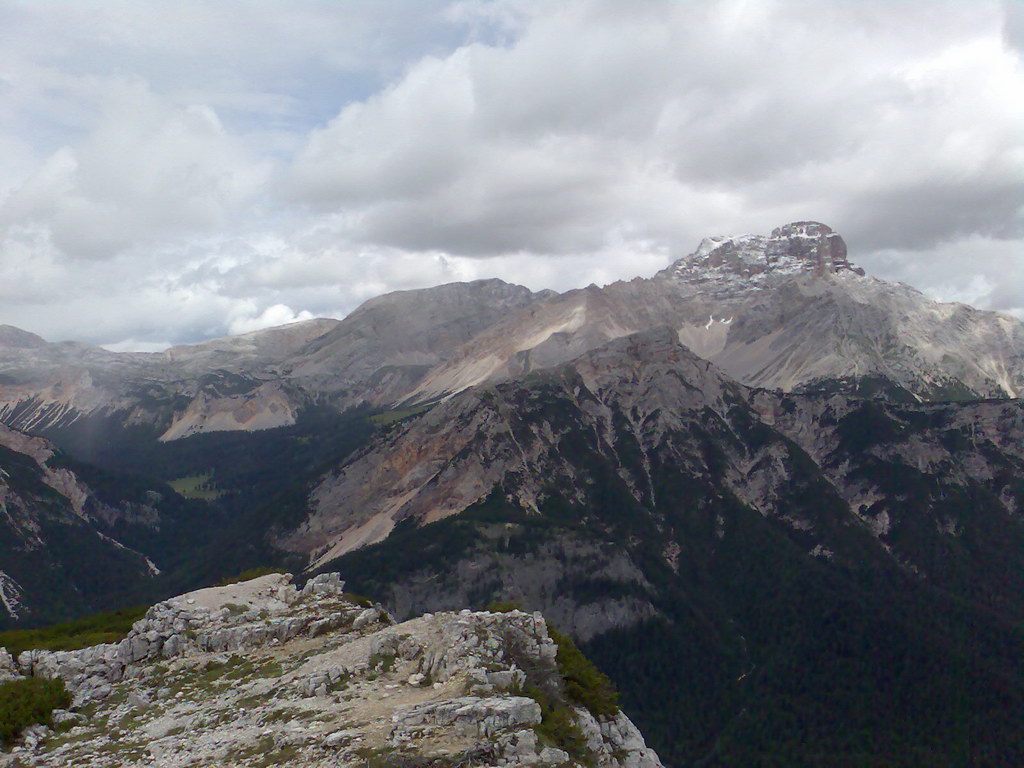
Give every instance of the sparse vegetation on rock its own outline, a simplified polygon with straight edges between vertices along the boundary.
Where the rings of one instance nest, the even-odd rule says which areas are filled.
[[[549,623],[548,632],[557,647],[556,661],[564,683],[566,694],[570,700],[584,707],[597,717],[617,715],[618,711],[618,694],[609,678],[604,674],[580,651],[571,638],[558,631]]]
[[[29,650],[2,665],[9,673],[24,675],[10,685],[66,694],[46,700],[49,710],[35,711],[33,722],[45,722],[51,708],[63,708],[58,731],[40,730],[14,744],[10,757],[0,757],[2,768],[74,765],[84,768],[182,767],[198,763],[253,768],[363,766],[450,768],[472,765],[543,768],[662,768],[658,759],[622,713],[595,714],[578,705],[578,688],[589,691],[602,680],[567,639],[553,640],[542,616],[521,611],[433,613],[396,625],[380,604],[367,606],[348,600],[338,573],[314,576],[299,591],[286,574],[269,574],[245,582],[203,589],[152,606],[120,642],[72,651]]]

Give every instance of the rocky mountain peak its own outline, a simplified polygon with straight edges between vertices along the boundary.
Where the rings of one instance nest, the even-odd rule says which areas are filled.
[[[759,235],[718,236],[704,238],[695,252],[677,261],[658,276],[693,283],[760,284],[772,276],[787,276],[803,274],[822,275],[849,272],[864,276],[864,270],[849,263],[847,255],[847,247],[842,237],[825,224],[811,221],[799,221],[776,227],[769,236]]]
[[[795,259],[803,265],[804,271],[809,271],[819,274],[851,271],[863,276],[863,269],[851,265],[847,258],[847,246],[842,237],[826,225],[819,222],[803,221],[788,224],[774,229],[768,240],[766,250],[766,259],[769,264]]]

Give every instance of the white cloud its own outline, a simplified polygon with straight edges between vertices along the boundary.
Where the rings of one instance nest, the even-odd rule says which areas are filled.
[[[373,3],[183,2],[174,6],[96,0],[88,3],[0,5],[0,24],[7,33],[0,59],[0,319],[46,335],[149,348],[316,315],[342,316],[361,301],[383,291],[489,276],[555,289],[651,274],[710,234],[766,230],[792,219],[822,219],[846,236],[853,256],[882,277],[905,280],[940,297],[968,297],[981,306],[1018,311],[1024,290],[1024,107],[1018,7],[994,2],[541,2]]]
[[[228,135],[213,109],[198,104],[179,108],[165,103],[138,82],[112,84],[108,102],[92,131],[73,147],[64,146],[45,159],[36,171],[8,195],[0,208],[0,227],[40,225],[49,231],[53,244],[70,258],[108,258],[133,245],[183,233],[191,234],[228,226],[233,215],[265,186],[270,164],[246,151],[242,141]]]
[[[308,311],[295,312],[289,307],[283,304],[275,304],[265,309],[258,315],[253,314],[250,306],[236,308],[229,320],[228,329],[230,334],[241,334],[281,325],[312,319],[314,316]]]
[[[156,353],[161,352],[173,345],[167,341],[143,341],[130,338],[115,343],[102,345],[106,350],[114,352],[139,352]]]
[[[883,278],[907,283],[942,301],[957,301],[984,309],[996,309],[1024,318],[1024,252],[1019,241],[998,240],[982,236],[972,236],[961,240],[948,242],[926,252],[904,251],[895,249],[878,251],[861,260],[866,269]]]
[[[562,252],[596,249],[620,225],[680,247],[721,224],[777,224],[780,209],[824,209],[852,237],[877,248],[870,235],[902,236],[901,245],[931,245],[948,237],[980,230],[1018,237],[1022,228],[1012,194],[1021,177],[1022,71],[1019,58],[1004,48],[996,7],[980,5],[971,14],[943,5],[927,31],[904,26],[925,9],[919,3],[866,13],[861,5],[669,4],[578,3],[536,7],[521,37],[507,47],[468,45],[442,60],[422,60],[397,84],[364,102],[349,105],[324,129],[314,132],[292,169],[294,191],[315,206],[359,212],[353,229],[368,239],[408,248],[435,248],[457,253]],[[644,187],[668,196],[636,195]],[[727,211],[714,203],[724,195]]]

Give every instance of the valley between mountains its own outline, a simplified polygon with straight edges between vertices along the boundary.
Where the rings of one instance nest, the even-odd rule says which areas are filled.
[[[74,342],[52,343],[13,327],[0,334],[0,627],[32,626],[184,593],[253,567],[274,565],[305,576],[338,571],[353,591],[373,596],[401,622],[427,612],[483,608],[497,599],[537,612],[574,639],[620,689],[623,708],[667,766],[1004,766],[1024,763],[1024,488],[1024,324],[1009,316],[933,301],[911,288],[864,275],[837,233],[817,222],[795,222],[763,235],[710,238],[654,277],[556,294],[490,280],[395,293],[371,300],[341,321],[320,319],[151,354],[116,353]]]

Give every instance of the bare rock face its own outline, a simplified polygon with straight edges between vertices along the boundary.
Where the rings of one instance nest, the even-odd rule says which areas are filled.
[[[54,447],[48,440],[21,432],[0,424],[0,446],[31,457],[41,468],[55,453]]]
[[[846,544],[833,534],[845,528],[870,531],[872,540],[864,543],[886,567],[904,568],[908,562],[940,583],[945,565],[923,552],[926,539],[940,552],[944,537],[982,520],[1012,520],[1021,513],[1020,490],[1012,481],[1024,466],[1021,401],[992,401],[967,404],[883,406],[874,401],[840,395],[792,395],[743,387],[681,345],[672,329],[664,328],[615,340],[568,363],[532,377],[460,393],[386,435],[322,478],[310,495],[309,516],[278,543],[309,558],[311,569],[331,567],[332,561],[366,544],[385,541],[397,524],[420,528],[496,500],[528,516],[571,505],[579,520],[606,504],[597,494],[610,474],[622,489],[615,504],[656,510],[673,482],[709,483],[694,496],[725,495],[796,532],[810,557],[833,558]],[[463,588],[477,586],[480,573],[502,574],[502,590],[519,598],[527,596],[581,639],[656,616],[642,571],[623,549],[598,555],[566,533],[556,553],[539,546],[530,563],[537,583],[522,575],[515,559],[500,554],[502,538],[440,574],[412,576],[386,598],[399,614],[454,605]],[[600,561],[603,581],[630,585],[621,602],[602,601],[601,614],[588,619],[577,605],[562,614],[554,597],[536,589],[538,583],[561,583],[596,574]],[[911,467],[936,479],[931,498],[919,491],[912,511],[901,487],[889,485],[878,465]],[[956,511],[940,512],[944,500],[977,493],[992,503],[973,505],[973,523]],[[832,495],[826,522],[816,504],[808,504],[801,484],[815,484]],[[970,562],[985,581],[1003,569],[988,555]],[[670,568],[678,568],[679,546],[663,555]],[[895,530],[915,530],[912,538],[889,538]],[[1002,605],[1013,593],[1012,587],[992,599]],[[1008,537],[1015,528],[1006,526],[996,539]],[[446,590],[451,603],[437,599]]]
[[[766,246],[766,259],[770,263],[788,258],[796,258],[803,262],[805,270],[813,272],[818,275],[849,270],[863,276],[864,270],[851,265],[847,258],[847,247],[845,241],[829,227],[818,222],[795,222],[773,230]]]
[[[539,427],[517,439],[505,409],[491,391],[482,390],[444,403],[417,421],[408,432],[398,434],[381,450],[367,453],[323,478],[311,496],[312,515],[280,542],[290,550],[311,555],[314,568],[354,549],[387,538],[396,523],[410,516],[429,523],[454,515],[486,497],[511,472],[518,478],[514,495],[524,507],[535,510],[543,495],[543,486],[554,477],[537,470],[550,465],[553,473],[563,471],[556,447],[561,436]],[[632,388],[635,400],[650,410],[663,403],[667,413],[682,414],[692,407],[700,410],[710,402],[723,412],[722,390],[735,385],[680,345],[669,328],[620,339],[581,358],[573,363],[571,384],[594,392]],[[610,418],[602,404],[587,403],[597,421]],[[575,478],[564,478],[571,488]]]
[[[153,606],[122,642],[68,652],[27,651],[17,660],[20,674],[63,679],[74,697],[73,711],[57,713],[63,734],[33,728],[9,754],[0,758],[0,766],[184,766],[202,763],[224,766],[286,765],[304,767],[371,764],[384,766],[437,765],[635,768],[661,768],[661,762],[623,712],[597,716],[569,701],[556,659],[556,648],[541,614],[469,612],[430,614],[397,625],[379,605],[364,606],[350,601],[338,573],[321,574],[298,590],[283,573],[190,593]],[[570,713],[573,742],[555,742],[545,729],[546,714],[535,696]],[[0,650],[0,674],[17,674],[6,652]]]
[[[1010,316],[935,301],[904,284],[894,284],[869,276],[849,261],[845,240],[825,224],[803,220],[775,228],[769,235],[752,234],[706,237],[694,252],[680,258],[652,278],[577,289],[540,301],[483,331],[426,374],[409,394],[409,401],[428,402],[482,383],[501,381],[567,362],[614,339],[663,326],[675,328],[681,342],[740,382],[752,386],[793,391],[821,388],[854,392],[865,382],[888,381],[907,396],[933,400],[979,397],[1019,397],[1024,388],[1024,323]]]
[[[753,235],[706,237],[694,253],[680,259],[660,275],[683,281],[722,282],[734,278],[742,278],[755,284],[763,282],[766,276],[787,276],[810,274],[820,277],[847,271],[864,277],[864,270],[850,264],[847,255],[847,246],[842,237],[828,226],[819,222],[801,221],[775,228],[769,236]]]
[[[878,280],[851,263],[843,237],[821,222],[797,221],[776,228],[770,233],[711,237],[653,277],[556,294],[488,279],[392,293],[369,300],[342,321],[318,319],[168,350],[165,354],[116,353],[78,342],[47,343],[32,334],[8,327],[0,329],[0,421],[24,430],[64,429],[88,417],[152,429],[165,442],[211,431],[252,431],[293,424],[302,408],[314,403],[336,408],[432,401],[481,383],[499,381],[563,363],[613,339],[665,325],[678,329],[680,341],[745,384],[791,391],[818,386],[857,388],[851,381],[884,378],[922,399],[961,397],[1017,397],[1024,388],[1024,324],[1011,317],[933,301],[907,286]]]
[[[392,293],[369,300],[341,321],[321,318],[170,349],[162,353],[115,353],[93,345],[71,342],[49,343],[30,333],[8,326],[0,326],[0,422],[31,431],[65,428],[90,418],[127,426],[145,426],[166,442],[197,434],[222,431],[255,431],[294,424],[298,411],[313,402],[332,405],[339,410],[362,404],[387,404],[406,395],[430,368],[446,360],[455,348],[495,322],[551,295],[493,279]]]
[[[170,426],[159,438],[163,442],[187,437],[194,434],[224,431],[253,431],[295,424],[297,409],[295,400],[277,383],[265,383],[243,394],[226,396],[210,396],[200,393],[182,412],[175,415]]]
[[[316,318],[234,336],[215,339],[195,344],[171,347],[163,353],[163,359],[184,369],[200,372],[217,369],[238,370],[250,369],[275,362],[289,355],[338,326],[340,321],[327,318]]]
[[[37,335],[9,325],[0,325],[0,349],[38,348],[46,345],[46,341]]]

